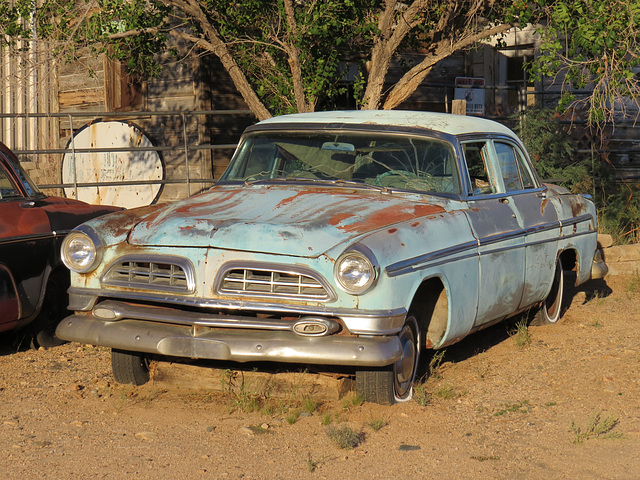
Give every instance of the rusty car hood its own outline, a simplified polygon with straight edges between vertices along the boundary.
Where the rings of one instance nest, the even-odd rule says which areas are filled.
[[[132,230],[128,240],[133,245],[211,247],[225,249],[300,256],[315,256],[344,241],[394,224],[444,212],[445,208],[433,197],[417,195],[388,194],[373,190],[338,187],[263,185],[252,185],[241,187],[217,186],[205,193],[157,210],[142,219]]]

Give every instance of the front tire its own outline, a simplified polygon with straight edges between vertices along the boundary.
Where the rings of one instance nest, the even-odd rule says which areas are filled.
[[[534,325],[556,324],[559,320],[561,316],[563,303],[564,291],[564,273],[560,259],[558,259],[551,289],[548,295],[535,315],[531,323]]]
[[[413,383],[415,379],[418,365],[420,349],[420,332],[416,315],[410,312],[403,327],[398,336],[401,344],[402,356],[397,362],[382,369],[356,371],[356,393],[366,401],[374,403],[389,405],[410,400],[413,394]]]
[[[141,385],[145,384],[150,380],[149,367],[149,363],[147,357],[141,353],[124,351],[120,350],[112,349],[111,356],[113,376],[116,382],[124,384]]]

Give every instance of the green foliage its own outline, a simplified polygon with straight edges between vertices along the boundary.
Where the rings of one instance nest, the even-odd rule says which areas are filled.
[[[637,243],[640,239],[640,183],[618,183],[610,166],[594,163],[590,157],[581,157],[576,151],[576,146],[566,126],[561,123],[559,114],[551,109],[541,109],[529,108],[525,114],[517,118],[517,125],[515,129],[524,143],[541,178],[545,181],[563,186],[574,193],[584,193],[593,194],[598,211],[599,232],[611,234],[616,244]]]
[[[19,39],[46,40],[60,58],[72,61],[83,55],[105,53],[123,62],[131,73],[146,76],[159,74],[158,54],[169,52],[170,38],[192,46],[195,54],[204,52],[217,55],[230,72],[240,72],[234,80],[251,108],[262,116],[337,107],[338,99],[350,95],[355,106],[382,104],[379,99],[363,99],[369,82],[379,86],[387,80],[387,60],[393,56],[406,72],[416,65],[416,59],[398,55],[406,51],[421,52],[417,62],[451,48],[470,48],[469,38],[480,39],[487,29],[505,29],[515,25],[535,24],[545,16],[547,26],[542,31],[541,54],[531,67],[533,75],[555,77],[561,72],[568,86],[581,89],[591,82],[596,86],[589,110],[589,120],[596,121],[609,118],[620,95],[635,96],[638,84],[632,69],[640,64],[637,52],[637,28],[640,21],[640,0],[576,0],[562,1],[540,0],[501,0],[469,3],[458,0],[447,2],[387,2],[380,0],[328,0],[309,2],[290,0],[196,0],[192,2],[176,0],[44,0],[36,4],[31,0],[0,0],[0,32],[14,48],[30,44]],[[417,87],[406,79],[397,96],[400,102]],[[383,89],[372,88],[367,95],[384,96]],[[566,106],[574,100],[568,90],[562,102]],[[370,70],[372,63],[380,68]]]
[[[288,13],[284,1],[262,0],[248,0],[233,2],[221,0],[208,0],[203,4],[210,22],[230,49],[236,61],[262,101],[274,115],[299,111],[299,106],[295,100],[293,63],[298,60],[305,101],[312,110],[320,103],[346,92],[346,88],[342,82],[348,66],[343,62],[346,51],[358,61],[362,40],[368,37],[373,25],[364,15],[376,2],[364,0],[340,1],[334,0],[304,4],[293,3],[293,19],[288,18]]]
[[[640,242],[640,182],[633,184],[624,183],[611,185],[609,189],[611,193],[602,196],[599,200],[599,231],[612,235],[615,244],[619,244],[636,243]]]
[[[302,2],[291,0],[197,0],[193,2],[168,0],[43,0],[35,10],[32,0],[0,0],[0,33],[5,33],[13,40],[36,37],[48,41],[57,55],[69,61],[79,59],[83,55],[105,53],[123,62],[131,73],[146,76],[159,74],[158,54],[168,51],[167,41],[171,36],[194,46],[194,53],[208,52],[232,61],[225,64],[226,69],[240,73],[260,101],[272,115],[339,107],[338,99],[352,96],[350,104],[361,107],[369,78],[368,66],[373,62],[384,65],[390,55],[401,61],[398,53],[405,48],[435,56],[440,44],[449,45],[494,25],[525,23],[542,11],[536,2],[501,0],[494,2],[478,2],[470,9],[465,2],[400,2],[384,15],[388,2],[380,0],[324,0],[320,2]],[[28,28],[32,12],[37,20],[35,33]],[[243,91],[244,99],[250,98],[249,106],[262,112],[248,93]],[[399,29],[390,26],[407,26],[397,38],[389,38]],[[374,81],[383,82],[387,71],[385,66]],[[415,64],[404,62],[405,71]],[[378,55],[374,58],[373,51],[381,45]]]
[[[591,159],[581,158],[575,153],[576,145],[560,121],[560,117],[551,109],[528,108],[526,112],[517,118],[518,123],[515,129],[527,148],[538,174],[543,180],[560,185],[575,193],[591,193],[593,189]]]
[[[576,98],[570,89],[583,89],[590,85],[594,88],[584,107],[587,112],[590,123],[599,123],[613,119],[618,111],[625,112],[624,103],[620,101],[622,97],[637,99],[640,85],[632,70],[640,65],[640,58],[637,54],[637,41],[640,25],[640,0],[570,0],[552,2],[538,1],[546,15],[546,26],[540,29],[541,37],[540,54],[531,66],[531,73],[538,79],[542,77],[563,78],[565,86],[564,95],[560,107],[565,108],[575,104]]]

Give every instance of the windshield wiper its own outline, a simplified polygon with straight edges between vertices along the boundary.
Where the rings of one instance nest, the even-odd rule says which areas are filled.
[[[244,186],[248,186],[253,185],[260,182],[273,182],[282,181],[286,182],[293,181],[310,181],[314,182],[319,181],[324,181],[316,178],[302,177],[289,176],[287,177],[282,177],[264,178],[252,180],[244,180]]]
[[[325,183],[336,185],[340,185],[351,186],[373,190],[379,191],[383,193],[391,193],[393,190],[387,187],[373,185],[365,183],[341,179],[326,179],[303,177],[290,176],[286,177],[265,178],[252,180],[244,180],[244,186],[250,186],[260,182],[273,182],[282,181],[286,182],[293,181],[299,181]]]
[[[325,180],[326,182],[334,184],[342,184],[350,186],[356,186],[383,192],[384,193],[391,193],[392,190],[387,187],[372,185],[371,184],[341,179],[334,179],[332,180]]]

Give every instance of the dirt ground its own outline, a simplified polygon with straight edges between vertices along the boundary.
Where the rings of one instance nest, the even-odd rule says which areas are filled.
[[[270,372],[261,367],[239,371],[233,366],[206,367],[165,363],[157,363],[152,383],[137,388],[115,384],[110,373],[109,350],[74,343],[39,351],[15,348],[15,338],[0,339],[0,479],[15,479],[349,479],[356,478],[379,479],[640,479],[640,278],[617,276],[594,282],[573,293],[572,303],[560,324],[517,330],[515,322],[506,322],[469,337],[431,361],[431,376],[419,386],[415,400],[391,407],[362,403],[351,393],[338,397],[351,383],[326,374]],[[339,440],[356,446],[340,449]]]

